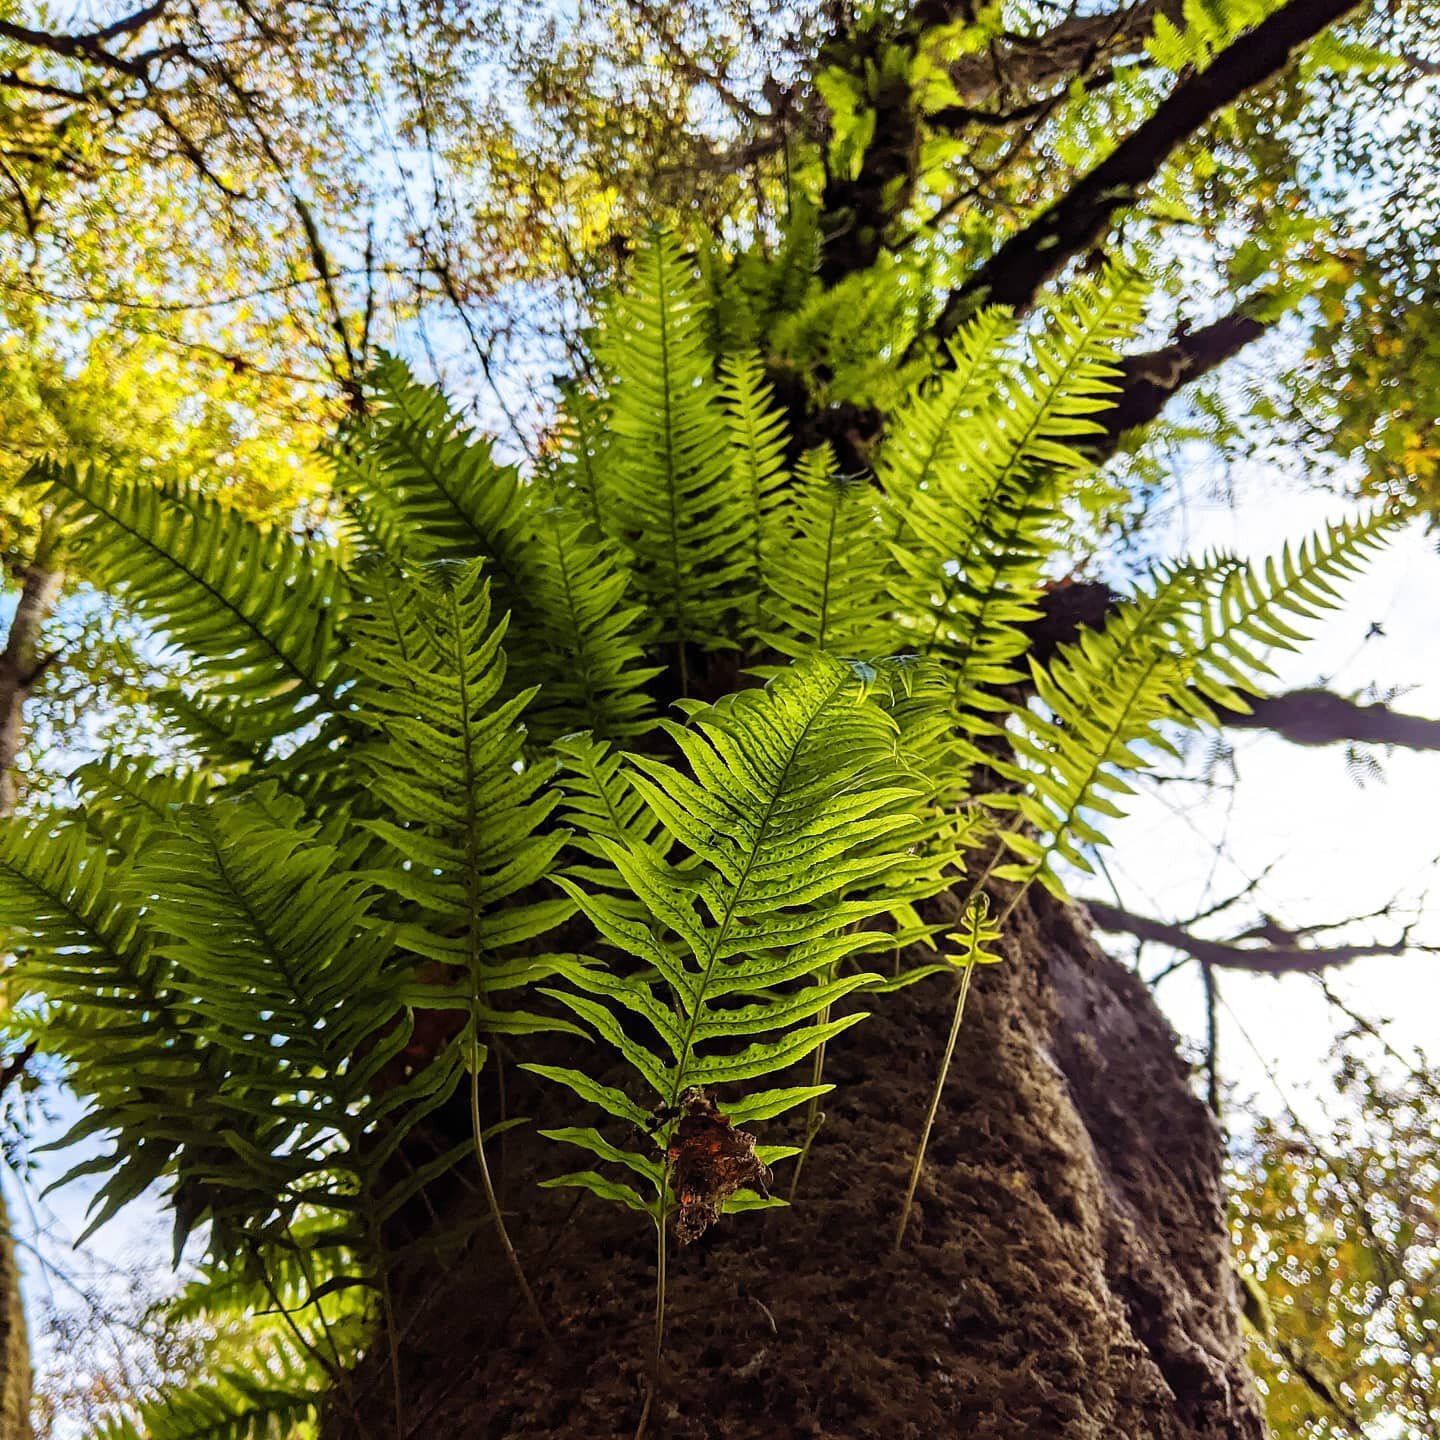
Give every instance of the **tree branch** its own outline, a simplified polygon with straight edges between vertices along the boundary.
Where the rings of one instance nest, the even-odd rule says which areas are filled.
[[[1155,420],[1171,398],[1184,386],[1204,376],[1268,332],[1273,320],[1255,318],[1256,299],[1250,300],[1215,322],[1196,330],[1178,332],[1170,343],[1154,350],[1124,357],[1120,363],[1119,391],[1111,409],[1095,414],[1095,421],[1104,426],[1104,433],[1084,447],[1105,459],[1114,451],[1124,433]]]
[[[1250,713],[1222,711],[1219,718],[1227,728],[1268,729],[1299,745],[1320,746],[1344,742],[1375,744],[1425,751],[1440,750],[1440,720],[1395,711],[1383,703],[1361,704],[1320,688],[1310,688],[1252,701]]]
[[[1223,51],[1208,68],[1183,80],[1153,114],[1092,171],[1023,230],[1011,237],[946,303],[934,328],[942,338],[951,335],[972,311],[984,304],[1005,304],[1022,311],[1031,307],[1042,286],[1072,258],[1099,243],[1113,215],[1134,202],[1140,189],[1151,180],[1174,151],[1218,113],[1284,69],[1294,54],[1330,25],[1357,7],[1357,0],[1291,0]]]
[[[1376,955],[1399,955],[1416,948],[1404,937],[1395,943],[1309,947],[1280,945],[1248,946],[1196,937],[1180,925],[1136,915],[1100,900],[1088,898],[1081,900],[1099,930],[1127,934],[1183,952],[1207,966],[1265,974],[1312,973],[1351,963],[1354,959]]]
[[[25,570],[18,604],[0,658],[0,817],[12,812],[16,797],[13,766],[23,738],[24,707],[36,682],[42,677],[48,664],[39,654],[39,633],[55,607],[63,577],[38,561]]]

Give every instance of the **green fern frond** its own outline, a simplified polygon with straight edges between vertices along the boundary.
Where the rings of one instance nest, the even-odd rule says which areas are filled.
[[[1256,564],[1218,564],[1213,568],[1219,580],[1191,642],[1194,661],[1193,691],[1189,707],[1197,720],[1215,723],[1211,706],[1248,711],[1245,696],[1262,694],[1263,680],[1274,673],[1261,652],[1275,649],[1292,652],[1306,637],[1305,626],[1341,601],[1337,586],[1354,577],[1392,534],[1412,517],[1406,507],[1399,506],[1377,510],[1367,517],[1341,521],[1310,536],[1295,549],[1287,545],[1278,556]]]
[[[325,548],[301,542],[288,532],[252,523],[212,498],[195,493],[177,496],[148,481],[113,480],[94,468],[86,470],[44,462],[32,469],[29,483],[45,485],[45,496],[68,518],[67,543],[94,584],[115,591],[187,653],[192,671],[205,679],[211,692],[246,709],[248,721],[263,719],[269,734],[283,734],[304,722],[329,697],[339,653],[336,625],[348,597],[345,577]]]
[[[573,495],[573,508],[593,525],[597,534],[614,535],[620,523],[611,513],[613,499],[606,487],[606,458],[610,443],[610,412],[605,399],[573,384],[563,389],[563,404],[556,428],[560,459],[556,472],[557,487]]]
[[[382,1182],[384,1161],[414,1124],[452,1092],[461,1072],[454,1056],[436,1062],[413,1080],[376,1098],[370,1088],[375,1075],[409,1040],[400,973],[391,962],[394,932],[374,920],[375,882],[351,869],[337,847],[321,842],[298,802],[268,786],[185,811],[168,831],[152,838],[123,888],[131,905],[143,906],[160,954],[171,963],[209,1044],[224,1056],[225,1068],[213,1092],[204,1096],[211,1151],[193,1175],[211,1213],[211,1253],[233,1255],[316,1206],[333,1211],[345,1222],[330,1232],[331,1243],[375,1256],[379,1219],[390,1199]]]
[[[895,773],[895,729],[882,709],[864,698],[848,665],[820,657],[718,707],[695,709],[689,727],[668,726],[690,773],[650,757],[631,757],[629,783],[645,804],[659,840],[592,838],[640,908],[641,918],[610,895],[561,879],[602,938],[640,971],[567,968],[571,989],[549,991],[621,1054],[650,1095],[669,1107],[691,1086],[738,1084],[780,1072],[862,1017],[857,1013],[814,1024],[816,1015],[871,979],[861,974],[815,981],[873,942],[864,925],[887,909],[887,895],[864,893],[902,858],[903,843],[883,843],[907,829],[913,788]],[[647,1180],[656,1195],[640,1205],[660,1219],[665,1205],[663,1168],[652,1156],[610,1145],[592,1131],[574,1131],[560,1137]],[[633,1120],[644,1108],[578,1071],[547,1066],[544,1072],[622,1120]],[[561,1181],[596,1188],[592,1171]],[[807,1098],[801,1086],[771,1114]],[[734,1040],[757,1037],[737,1050]]]
[[[947,344],[949,366],[915,387],[891,421],[876,467],[877,479],[890,499],[899,529],[893,538],[902,539],[907,497],[922,493],[964,458],[955,451],[961,427],[976,423],[977,411],[996,394],[1017,325],[1009,310],[995,306],[978,314]]]
[[[659,619],[663,640],[683,646],[691,641],[724,642],[728,637],[727,612],[734,603],[728,592],[744,578],[753,548],[752,512],[736,476],[725,418],[713,379],[707,315],[694,270],[670,235],[657,231],[650,236],[632,264],[627,287],[615,300],[602,331],[599,356],[617,379],[612,397],[612,442],[605,456],[606,488],[612,503],[606,521],[629,550],[639,590]]]
[[[798,466],[794,481],[770,521],[770,547],[776,556],[765,577],[770,592],[764,603],[765,628],[760,637],[777,652],[795,659],[817,650],[843,656],[867,656],[884,648],[886,636],[882,621],[889,606],[885,574],[887,556],[876,490],[867,475],[838,475],[832,449],[827,445],[807,453]]]
[[[168,723],[168,727],[190,754],[196,764],[212,771],[238,767],[255,767],[262,763],[272,737],[263,723],[258,725],[242,705],[179,687],[166,687],[150,694],[149,703]]]
[[[27,990],[45,997],[44,1043],[68,1059],[70,1085],[94,1107],[52,1146],[58,1150],[101,1132],[114,1137],[115,1150],[79,1164],[54,1184],[91,1172],[106,1177],[92,1202],[87,1235],[173,1168],[183,1174],[213,1143],[213,1121],[197,1108],[197,1097],[209,1096],[224,1069],[150,920],[124,893],[125,870],[74,820],[57,824],[52,819],[0,821],[0,930],[19,954],[18,979]]]
[[[366,827],[390,845],[396,860],[382,875],[386,887],[419,910],[399,931],[405,946],[434,960],[463,965],[546,931],[571,909],[563,899],[514,903],[548,873],[565,836],[537,833],[560,797],[546,787],[550,765],[524,765],[522,716],[531,694],[501,699],[505,673],[504,622],[492,624],[489,587],[481,562],[441,563],[406,576],[377,574],[369,599],[355,611],[351,666],[360,679],[353,697],[375,739],[360,752],[375,797],[391,818],[370,820]]]
[[[114,851],[128,857],[135,854],[143,837],[156,827],[170,823],[181,808],[197,803],[211,789],[212,779],[205,771],[172,772],[160,769],[152,760],[111,755],[75,770],[70,781],[84,797],[84,815],[87,825]]]
[[[467,429],[438,389],[418,383],[404,362],[389,356],[372,370],[365,384],[372,404],[363,423],[351,430],[344,451],[337,451],[347,491],[360,500],[362,521],[369,504],[368,523],[383,537],[393,528],[406,554],[417,559],[487,559],[506,608],[514,607],[526,591],[524,490],[516,470],[495,462],[490,442]]]
[[[1066,894],[1054,866],[1058,858],[1087,873],[1093,868],[1084,850],[1107,843],[1096,822],[1123,814],[1114,797],[1133,793],[1121,775],[1147,767],[1158,754],[1175,751],[1160,729],[1162,720],[1180,718],[1179,698],[1194,669],[1182,639],[1185,621],[1199,603],[1204,575],[1186,567],[1157,576],[1154,590],[1116,608],[1102,630],[1081,629],[1076,642],[1062,647],[1048,668],[1030,662],[1038,703],[1016,711],[1008,736],[1017,761],[998,760],[996,768],[1020,788],[988,798],[994,808],[1014,809],[1023,825],[1002,831],[1003,842],[1020,860],[994,869],[994,875],[1023,885],[1037,879],[1057,896]]]
[[[525,718],[534,739],[544,744],[565,733],[586,728],[602,738],[624,739],[644,733],[653,723],[653,704],[644,687],[661,671],[646,664],[643,641],[647,620],[646,609],[629,598],[634,583],[617,561],[614,542],[600,536],[582,516],[558,505],[539,510],[529,540],[532,568],[532,632],[525,638],[545,660],[544,678]]]
[[[750,569],[746,581],[758,599],[770,582],[771,567],[778,561],[770,531],[773,516],[789,481],[785,463],[787,428],[783,415],[775,408],[773,390],[765,378],[764,364],[757,354],[743,354],[724,357],[720,365],[720,383],[734,455],[734,476],[749,511]]]
[[[587,734],[564,737],[552,747],[565,772],[563,819],[574,828],[569,843],[582,853],[604,863],[606,857],[605,844],[639,848],[650,846],[660,825],[630,781],[630,773],[621,754]],[[570,867],[568,874],[583,879],[601,878],[607,881],[615,876],[608,864],[603,869]]]
[[[941,437],[921,452],[942,451],[932,477],[888,497],[900,520],[892,553],[903,575],[898,588],[919,649],[943,659],[951,669],[956,710],[972,733],[994,732],[985,714],[1006,708],[994,692],[1024,678],[1017,664],[1029,645],[1024,627],[1034,616],[1045,560],[1057,543],[1066,492],[1093,466],[1073,444],[1098,430],[1093,414],[1105,408],[1114,389],[1116,348],[1139,324],[1144,285],[1134,274],[1111,270],[1099,283],[1078,283],[1052,311],[1049,326],[1032,340],[1031,359],[1017,374],[1005,377],[964,423],[951,423],[943,389],[916,404],[927,417],[927,435],[938,430]],[[979,332],[961,351],[980,368],[1001,332],[1000,322],[981,318]],[[928,472],[912,461],[890,472],[905,485]]]
[[[1145,49],[1158,65],[1177,73],[1188,69],[1203,70],[1244,31],[1259,24],[1278,7],[1279,0],[1184,0],[1178,24],[1164,13],[1156,15]]]
[[[163,1393],[141,1404],[137,1417],[116,1417],[103,1422],[95,1433],[98,1440],[285,1440],[318,1420],[325,1402],[329,1379],[315,1361],[286,1339],[277,1336],[250,1351],[246,1371],[226,1370],[212,1380]]]

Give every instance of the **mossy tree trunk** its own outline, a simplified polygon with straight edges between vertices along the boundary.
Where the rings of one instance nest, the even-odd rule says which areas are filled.
[[[838,1084],[792,1209],[730,1217],[698,1244],[672,1257],[666,1380],[647,1434],[667,1440],[962,1436],[970,1440],[1259,1440],[1264,1431],[1246,1370],[1224,1219],[1219,1131],[1193,1090],[1173,1034],[1141,983],[1092,944],[1083,915],[1039,897],[1014,916],[1006,963],[979,973],[903,1251],[891,1248],[908,1165],[946,1032],[950,998],[938,980],[872,1002],[874,1016],[832,1045],[827,1077]],[[401,1360],[409,1434],[504,1437],[631,1435],[641,1408],[653,1274],[653,1236],[642,1219],[592,1200],[536,1190],[533,1181],[566,1168],[563,1149],[513,1134],[506,1196],[536,1289],[558,1343],[547,1353],[537,1345],[477,1214],[468,1255],[416,1279]],[[538,1094],[521,1106],[540,1125],[560,1118],[556,1097]],[[767,1143],[794,1140],[798,1119],[753,1126]],[[338,1415],[329,1428],[332,1440],[359,1433]],[[388,1373],[360,1379],[384,1394]]]

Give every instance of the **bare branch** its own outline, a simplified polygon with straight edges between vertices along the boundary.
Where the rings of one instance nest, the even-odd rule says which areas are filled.
[[[1383,703],[1361,704],[1320,688],[1295,690],[1251,703],[1250,714],[1226,710],[1219,715],[1226,728],[1270,729],[1296,744],[1318,746],[1346,742],[1380,744],[1414,750],[1440,750],[1440,720],[1398,712]]]
[[[1105,435],[1097,437],[1091,446],[1102,458],[1112,453],[1125,433],[1155,420],[1172,397],[1185,386],[1207,374],[1267,333],[1274,320],[1255,318],[1254,312],[1268,296],[1252,298],[1220,319],[1197,330],[1178,332],[1170,343],[1154,350],[1124,357],[1120,363],[1119,389],[1113,408],[1095,415],[1096,421],[1105,427]]]
[[[1379,943],[1317,947],[1275,945],[1249,946],[1197,937],[1180,925],[1133,914],[1098,899],[1086,898],[1081,901],[1099,929],[1165,945],[1190,956],[1205,966],[1275,975],[1298,973],[1310,974],[1350,963],[1359,958],[1378,955],[1397,955],[1424,948],[1411,944],[1406,936],[1388,945]]]

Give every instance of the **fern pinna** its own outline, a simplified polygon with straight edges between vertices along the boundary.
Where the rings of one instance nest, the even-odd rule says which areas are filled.
[[[795,1145],[758,1145],[736,1125],[770,1120],[807,1146],[819,1127],[825,1047],[897,985],[941,973],[955,984],[951,1029],[898,1214],[902,1242],[974,973],[1003,953],[1005,921],[1032,882],[1062,894],[1066,874],[1087,867],[1139,771],[1165,754],[1178,726],[1207,723],[1260,690],[1269,648],[1291,644],[1404,512],[1338,525],[1266,565],[1221,556],[1166,568],[1042,660],[1031,651],[1034,625],[1096,471],[1088,452],[1144,295],[1133,274],[1102,269],[1027,319],[981,311],[933,358],[912,346],[918,306],[882,274],[826,291],[812,272],[816,237],[798,232],[774,253],[688,255],[674,236],[652,234],[602,318],[586,386],[572,385],[535,473],[510,466],[397,360],[383,360],[331,452],[343,516],[317,539],[250,520],[203,494],[45,464],[30,479],[64,522],[71,569],[116,594],[161,640],[175,677],[154,700],[184,759],[174,769],[117,755],[74,776],[75,806],[0,822],[0,918],[35,997],[36,1028],[93,1106],[75,1136],[110,1135],[113,1152],[76,1168],[101,1175],[96,1224],[153,1183],[169,1185],[180,1239],[204,1229],[212,1260],[294,1323],[272,1350],[274,1384],[223,1379],[146,1413],[153,1434],[245,1434],[311,1411],[325,1382],[337,1390],[390,1302],[393,1219],[458,1165],[489,1199],[486,1223],[545,1330],[491,1172],[488,1136],[511,1123],[480,1078],[514,1060],[573,1093],[577,1115],[545,1132],[589,1160],[547,1184],[582,1188],[646,1215],[659,1244],[656,1349],[663,1339],[667,1235],[693,1236],[725,1212],[778,1204],[765,1179]],[[856,446],[804,429],[806,389],[883,415],[878,443]],[[954,883],[972,892],[961,927],[943,937],[923,902]],[[721,1139],[724,1172],[692,1165],[689,1138]]]

